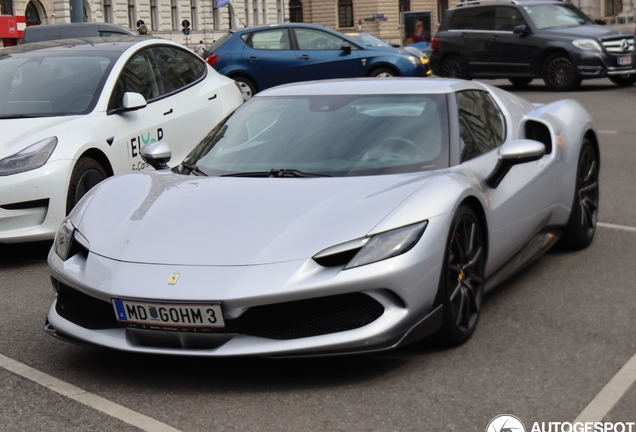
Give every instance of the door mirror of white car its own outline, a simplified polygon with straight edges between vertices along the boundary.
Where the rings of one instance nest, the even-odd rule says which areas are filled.
[[[145,107],[147,103],[145,99],[141,94],[134,92],[125,92],[123,96],[123,100],[122,105],[125,110],[136,110]]]
[[[147,163],[157,170],[165,169],[169,168],[167,164],[171,158],[171,151],[169,146],[164,141],[158,141],[146,145],[141,148],[140,154],[142,159]]]
[[[498,151],[498,162],[486,181],[489,186],[494,188],[498,186],[510,169],[515,165],[535,161],[541,159],[545,153],[545,145],[537,141],[524,139],[510,141],[503,144]]]

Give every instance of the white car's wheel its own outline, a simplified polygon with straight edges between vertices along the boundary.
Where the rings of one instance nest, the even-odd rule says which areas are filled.
[[[81,157],[78,161],[73,170],[69,184],[67,199],[67,209],[66,214],[68,215],[80,199],[92,188],[108,176],[101,165],[93,159],[88,157]]]

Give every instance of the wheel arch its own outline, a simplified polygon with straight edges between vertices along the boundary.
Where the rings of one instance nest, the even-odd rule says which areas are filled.
[[[543,51],[540,61],[539,65],[540,67],[540,73],[542,73],[544,66],[544,64],[548,57],[556,53],[560,53],[565,55],[568,59],[572,60],[572,56],[570,54],[565,48],[561,47],[551,47]]]
[[[482,205],[479,199],[473,195],[469,195],[462,200],[457,207],[464,205],[468,206],[476,215],[484,233],[484,241],[487,252],[489,249],[489,245],[488,226],[486,216]]]
[[[233,72],[226,75],[229,79],[230,78],[234,80],[237,80],[237,78],[244,78],[249,80],[255,86],[254,93],[260,92],[259,88],[260,89],[258,81],[253,77],[246,72],[242,71],[237,71],[239,72]]]
[[[369,71],[366,76],[368,77],[372,76],[374,72],[380,69],[389,69],[395,73],[395,76],[400,76],[402,75],[396,66],[390,63],[374,63],[369,70]]]
[[[593,129],[589,129],[585,132],[584,137],[584,139],[587,139],[591,144],[596,154],[598,163],[600,170],[600,149],[597,136]]]
[[[96,148],[90,148],[82,153],[79,157],[78,160],[83,157],[87,157],[92,159],[98,162],[102,167],[105,171],[108,177],[109,177],[114,175],[114,171],[109,159],[102,151]]]

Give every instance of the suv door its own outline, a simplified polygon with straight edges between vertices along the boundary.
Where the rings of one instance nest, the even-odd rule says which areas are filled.
[[[449,22],[449,32],[454,33],[459,36],[453,38],[457,46],[461,59],[468,63],[467,68],[469,76],[480,76],[488,73],[491,59],[490,44],[492,30],[494,30],[494,20],[495,8],[492,6],[484,7],[471,7],[464,9],[460,9],[455,11]]]
[[[298,64],[299,80],[314,80],[336,78],[360,77],[362,73],[362,66],[357,53],[358,48],[352,45],[352,50],[348,53],[341,48],[343,42],[349,42],[344,39],[332,34],[318,29],[300,28],[293,28],[294,33],[298,47],[296,53]]]
[[[530,27],[523,17],[521,11],[517,8],[513,6],[495,6],[494,29],[491,33],[490,47],[491,57],[490,73],[506,77],[521,75],[531,75],[533,61],[537,50],[536,43],[533,36],[529,33]],[[512,33],[515,26],[525,25],[528,33]]]

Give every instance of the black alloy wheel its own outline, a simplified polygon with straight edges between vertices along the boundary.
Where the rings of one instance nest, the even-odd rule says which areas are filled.
[[[438,302],[441,301],[444,307],[441,327],[436,339],[441,343],[448,346],[456,346],[465,342],[472,336],[477,324],[482,304],[486,255],[486,251],[482,229],[478,220],[474,213],[468,206],[463,205],[458,208],[453,219],[448,239],[438,295]]]
[[[582,146],[577,169],[577,174],[574,199],[568,223],[565,229],[563,240],[564,247],[575,250],[583,249],[589,245],[594,237],[598,213],[599,201],[599,160],[596,152],[589,141],[585,139]]]
[[[467,72],[463,62],[459,56],[455,55],[451,55],[444,60],[442,67],[442,76],[448,78],[452,78],[467,79]]]
[[[555,53],[547,58],[544,64],[543,71],[543,79],[547,87],[552,90],[559,91],[567,91],[575,89],[580,84],[581,79],[576,77],[575,67],[571,60],[568,57],[561,53]]]
[[[80,199],[91,189],[106,178],[107,174],[98,162],[88,157],[81,157],[75,166],[72,173],[67,196],[67,205],[66,214],[68,215]]]

